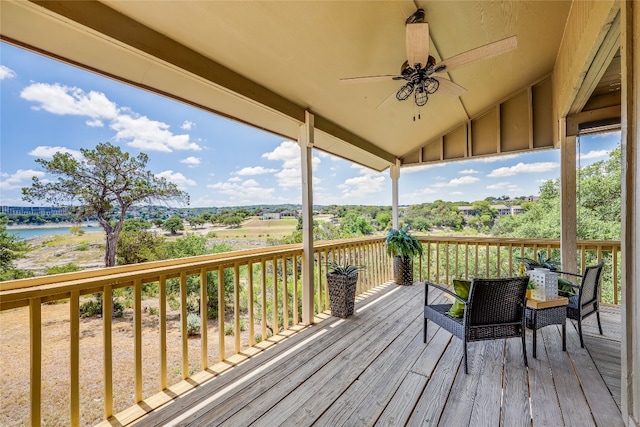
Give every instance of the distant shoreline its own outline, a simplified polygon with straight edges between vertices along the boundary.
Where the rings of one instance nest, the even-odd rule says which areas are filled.
[[[39,225],[27,224],[7,224],[6,227],[7,230],[33,229],[59,228],[63,228],[70,227],[77,225],[87,227],[95,227],[101,230],[101,227],[98,222],[79,223],[65,222],[60,222],[58,223],[48,223]]]

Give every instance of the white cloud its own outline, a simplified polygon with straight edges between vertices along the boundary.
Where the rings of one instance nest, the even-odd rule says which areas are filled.
[[[0,80],[8,79],[16,77],[16,73],[12,70],[4,65],[0,65]]]
[[[277,169],[273,169],[267,168],[261,166],[258,166],[254,167],[245,167],[241,169],[238,171],[233,172],[233,174],[243,176],[249,176],[265,174],[277,172]]]
[[[81,88],[65,86],[58,84],[34,83],[23,89],[20,95],[25,100],[34,102],[39,104],[31,108],[38,110],[44,110],[51,113],[59,115],[70,115],[87,116],[93,119],[105,118],[106,119],[113,119],[117,117],[118,111],[116,104],[112,102],[101,92],[92,91],[85,93]]]
[[[484,163],[492,163],[500,161],[508,160],[517,158],[520,155],[516,154],[512,154],[508,155],[498,155],[490,157],[479,158],[474,160]]]
[[[7,178],[0,180],[0,190],[10,190],[30,185],[31,180],[33,176],[40,178],[44,177],[45,173],[41,171],[31,170],[33,169],[24,170],[20,169],[13,174],[2,173],[2,178]]]
[[[180,172],[174,172],[171,170],[166,170],[155,175],[159,177],[167,179],[169,181],[177,185],[179,189],[184,190],[189,186],[195,186],[196,182],[193,180],[186,177]]]
[[[190,167],[195,167],[201,164],[201,159],[193,156],[190,156],[179,161],[182,163],[187,165]]]
[[[581,153],[579,156],[580,160],[585,160],[590,159],[601,158],[605,157],[609,155],[610,151],[606,150],[593,150],[587,153]]]
[[[220,182],[213,184],[207,185],[207,187],[215,191],[228,197],[228,200],[232,203],[244,204],[245,203],[254,203],[251,201],[260,200],[273,200],[273,196],[275,192],[275,188],[265,188],[260,186],[258,182],[253,179],[251,179],[240,182],[231,179],[225,182]]]
[[[297,143],[290,141],[284,141],[271,152],[264,153],[261,157],[270,160],[282,161],[283,163],[282,168],[299,168],[300,164],[301,150]]]
[[[544,162],[530,163],[528,164],[522,162],[510,167],[505,167],[494,169],[491,173],[486,176],[491,177],[500,177],[513,176],[522,173],[539,173],[548,172],[555,169],[559,167],[559,163],[555,162]]]
[[[299,168],[285,168],[274,175],[278,180],[279,186],[285,188],[290,188],[301,187],[302,183],[301,178],[301,172]]]
[[[20,95],[23,99],[36,103],[32,108],[36,110],[42,110],[59,115],[70,115],[83,116],[91,118],[85,123],[91,127],[104,127],[104,120],[108,120],[112,129],[116,131],[115,140],[123,142],[130,146],[148,151],[154,151],[171,152],[175,150],[193,150],[198,151],[202,148],[196,143],[191,141],[188,134],[176,135],[171,132],[168,124],[150,119],[145,116],[141,116],[131,111],[127,108],[118,108],[117,104],[109,100],[104,93],[95,91],[85,92],[81,88],[65,86],[58,84],[34,83],[23,89]]]
[[[73,157],[77,159],[81,159],[83,157],[81,152],[77,150],[70,149],[65,147],[57,146],[39,146],[34,149],[27,154],[32,156],[49,160],[53,158],[54,154],[59,153],[69,153]]]
[[[424,203],[426,199],[431,198],[427,196],[431,196],[440,192],[428,187],[426,187],[419,190],[409,193],[404,193],[399,195],[402,204],[411,204]]]
[[[507,182],[501,182],[489,185],[486,188],[490,190],[502,190],[506,189],[511,190],[518,188],[518,185],[514,184],[510,182],[506,181]]]
[[[228,182],[242,182],[242,178],[238,177],[232,177],[228,179]]]
[[[195,127],[195,123],[191,121],[187,120],[185,120],[181,126],[181,129],[186,130],[191,130],[194,125]]]
[[[149,119],[145,116],[120,115],[112,121],[110,127],[117,131],[115,139],[119,141],[124,141],[128,145],[142,150],[153,151],[171,152],[175,150],[191,150],[200,151],[201,147],[197,144],[190,141],[188,134],[180,135],[175,135],[169,131],[169,125],[165,123]]]
[[[432,186],[440,188],[443,187],[453,187],[461,185],[465,185],[474,183],[478,181],[480,181],[480,179],[475,177],[469,176],[464,176],[464,177],[452,179],[448,182],[444,183],[437,183]]]
[[[264,153],[261,157],[269,160],[282,161],[282,170],[275,174],[280,187],[286,188],[297,187],[301,187],[301,152],[297,143],[290,141],[284,141],[271,152]],[[312,168],[316,169],[321,162],[319,156],[312,156]],[[315,176],[312,182],[316,183],[321,181]]]
[[[103,127],[104,125],[103,121],[99,119],[96,119],[92,120],[87,120],[85,123],[90,127]]]
[[[480,171],[473,169],[467,169],[459,171],[460,174],[476,174],[480,173]]]
[[[386,178],[381,174],[375,175],[370,173],[368,174],[347,179],[346,179],[343,184],[339,184],[338,187],[342,192],[343,199],[359,198],[368,194],[373,194],[381,191]]]

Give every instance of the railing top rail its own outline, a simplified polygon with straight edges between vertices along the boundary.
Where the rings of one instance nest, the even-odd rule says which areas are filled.
[[[507,245],[511,244],[521,246],[519,245],[531,246],[533,245],[559,247],[560,243],[560,239],[515,238],[493,237],[479,237],[457,236],[429,236],[416,234],[416,237],[422,242],[444,242],[467,243],[493,244]],[[596,249],[598,247],[605,248],[620,247],[620,240],[578,240],[576,244],[580,247],[584,247]]]
[[[94,281],[102,279],[112,282],[120,277],[127,277],[129,281],[139,278],[143,279],[150,276],[158,276],[162,274],[171,274],[186,269],[194,269],[206,267],[232,265],[236,263],[246,263],[256,260],[289,254],[300,254],[303,248],[299,243],[292,245],[278,246],[263,248],[226,252],[222,253],[173,259],[121,266],[88,270],[77,272],[0,282],[0,296],[3,296],[5,291],[37,286],[52,285],[69,282]]]
[[[199,256],[150,262],[125,266],[97,269],[2,282],[0,284],[0,299],[4,305],[31,298],[62,294],[66,294],[74,290],[80,290],[93,289],[107,285],[120,286],[126,286],[136,280],[147,282],[158,280],[160,276],[177,277],[182,271],[193,272],[203,268],[210,271],[218,268],[288,256],[302,255],[302,244],[293,244]],[[379,241],[382,237],[366,237],[362,238],[318,242],[314,247],[315,251],[330,248],[339,248],[351,245]]]

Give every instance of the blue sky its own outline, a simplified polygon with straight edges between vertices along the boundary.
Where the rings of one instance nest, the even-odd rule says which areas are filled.
[[[91,148],[101,142],[110,142],[135,155],[141,151],[149,155],[149,168],[154,174],[165,177],[190,194],[192,207],[293,203],[301,203],[299,150],[296,143],[183,104],[47,58],[0,42],[0,205],[29,205],[21,199],[21,188],[30,184],[32,176],[50,180],[35,163],[36,158],[50,158],[57,150],[78,154],[80,148]],[[537,195],[542,181],[559,177],[559,149],[532,153],[401,169],[399,204],[415,204],[438,200],[471,202],[493,196]],[[343,204],[391,205],[391,182],[388,171],[378,173],[314,149],[314,204]],[[582,138],[580,144],[580,163],[584,165],[607,157],[607,153],[619,144],[619,133]]]

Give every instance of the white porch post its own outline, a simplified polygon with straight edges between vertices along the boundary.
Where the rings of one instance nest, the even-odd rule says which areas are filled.
[[[564,118],[561,122],[560,136],[561,140],[561,177],[560,181],[561,185],[561,234],[560,238],[561,250],[561,269],[568,272],[581,273],[576,271],[577,265],[577,225],[576,220],[577,216],[576,207],[576,136],[566,136],[566,122]]]
[[[302,229],[303,245],[302,268],[302,320],[305,325],[313,324],[314,318],[314,273],[313,232],[313,201],[312,178],[312,151],[314,140],[314,116],[309,111],[305,111],[305,122],[300,128],[299,143],[301,151],[302,204]]]
[[[622,373],[621,390],[622,413],[627,426],[640,426],[640,249],[640,229],[638,225],[640,220],[640,184],[638,180],[640,173],[640,151],[637,146],[640,141],[640,56],[640,4],[635,1],[621,2],[621,64],[622,86],[622,234],[621,239],[622,253],[621,262],[622,306],[621,369]]]
[[[400,175],[400,161],[396,159],[396,164],[390,166],[390,175],[392,182],[392,227],[397,230],[399,226],[399,215],[398,204],[399,196],[398,182]]]

